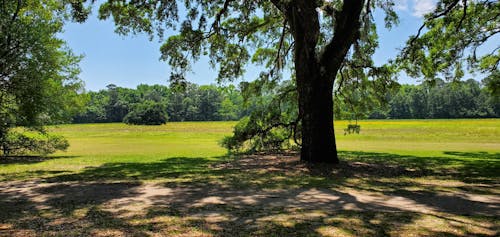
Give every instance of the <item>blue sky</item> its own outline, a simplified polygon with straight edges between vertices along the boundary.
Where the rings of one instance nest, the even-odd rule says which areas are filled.
[[[85,55],[80,65],[82,70],[81,77],[84,81],[88,90],[97,90],[104,89],[106,85],[113,83],[119,86],[133,88],[142,83],[149,84],[168,84],[170,69],[167,63],[159,60],[160,56],[159,49],[162,43],[155,39],[151,42],[147,35],[138,35],[120,36],[114,32],[114,24],[110,21],[99,21],[94,13],[85,24],[69,23],[65,26],[65,32],[60,35],[75,53]],[[434,0],[399,0],[396,7],[400,15],[400,24],[390,31],[386,30],[383,26],[381,14],[376,13],[375,16],[379,26],[380,46],[374,57],[375,64],[382,64],[396,55],[397,51],[411,34],[415,34],[422,21],[421,15],[432,10],[434,5]],[[193,73],[188,75],[189,81],[199,84],[206,84],[215,83],[216,72],[208,66],[207,58],[203,59],[193,65]],[[251,80],[256,78],[260,71],[258,67],[249,67],[245,76],[239,80]],[[419,80],[402,76],[399,81],[404,83],[414,83]]]

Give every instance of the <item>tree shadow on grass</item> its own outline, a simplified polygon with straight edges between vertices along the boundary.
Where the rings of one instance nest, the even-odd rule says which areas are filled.
[[[48,182],[73,181],[101,181],[126,180],[130,181],[136,180],[169,179],[185,176],[204,174],[216,174],[220,171],[209,170],[209,165],[215,163],[214,159],[203,158],[199,157],[171,157],[158,162],[144,163],[137,162],[125,163],[107,163],[97,167],[87,167],[82,172],[60,175],[47,179]]]
[[[0,165],[5,164],[30,164],[43,162],[48,160],[63,159],[73,158],[77,158],[79,156],[0,156]]]
[[[19,236],[95,236],[106,232],[108,236],[128,234],[135,236],[148,236],[135,228],[124,220],[116,216],[121,213],[104,210],[99,206],[113,199],[135,196],[134,188],[138,187],[141,183],[70,183],[50,185],[37,182],[28,182],[13,188],[0,189],[0,225],[5,225],[0,230],[0,236]],[[5,228],[6,224],[11,228]]]
[[[474,157],[484,156],[484,153],[452,153],[461,157],[421,157],[384,153],[342,151],[338,153],[341,158],[341,165],[309,165],[299,161],[295,155],[262,156],[258,155],[239,158],[234,162],[228,157],[205,158],[201,157],[174,157],[151,163],[134,162],[128,163],[107,163],[97,167],[87,167],[81,172],[57,175],[46,180],[50,182],[72,181],[146,180],[187,178],[196,181],[207,181],[207,179],[218,179],[223,176],[229,180],[239,179],[240,184],[258,184],[253,180],[244,180],[254,178],[270,185],[265,179],[275,177],[287,176],[292,179],[281,179],[280,183],[299,182],[300,185],[312,186],[316,184],[320,186],[326,181],[329,186],[333,183],[341,183],[346,178],[358,177],[387,178],[432,176],[437,177],[447,177],[465,182],[498,183],[500,162],[490,159],[479,159]],[[493,157],[496,155],[492,154],[486,157]],[[298,176],[304,173],[308,176]],[[293,179],[296,175],[299,179]],[[445,154],[452,154],[450,151]]]
[[[421,176],[434,176],[449,177],[466,182],[476,182],[497,183],[500,176],[500,162],[491,159],[491,157],[496,157],[496,154],[491,154],[483,152],[468,153],[456,152],[445,152],[445,154],[459,156],[458,158],[448,157],[422,157],[384,153],[363,152],[351,151],[343,151],[338,154],[346,160],[352,162],[362,162],[374,165],[378,165],[380,173],[384,173],[387,167],[397,167],[409,171],[413,171]],[[484,159],[478,159],[478,157],[487,157]]]
[[[492,172],[496,165],[480,159],[464,159],[444,157],[415,157],[383,153],[341,152],[342,162],[340,166],[310,166],[300,162],[296,156],[250,156],[230,161],[222,157],[223,162],[201,157],[175,157],[152,163],[110,163],[97,167],[89,167],[78,173],[62,174],[46,179],[47,183],[35,183],[25,191],[13,189],[0,189],[0,209],[9,211],[0,215],[0,223],[11,223],[13,231],[21,229],[50,234],[94,236],[97,231],[136,236],[144,236],[155,233],[171,236],[179,235],[190,236],[202,235],[225,236],[335,236],[345,233],[356,236],[375,236],[402,235],[416,233],[431,236],[494,236],[498,230],[496,226],[482,226],[482,222],[493,223],[497,215],[487,217],[492,213],[499,213],[498,205],[470,199],[466,196],[440,189],[439,184],[422,185],[409,179],[399,182],[393,180],[413,177],[437,179],[441,178],[474,182],[480,180],[498,184],[498,174]],[[391,203],[383,200],[388,197],[407,201],[408,205]],[[417,210],[420,205],[438,213],[431,214]],[[437,220],[444,223],[428,227],[420,222],[432,222]],[[153,184],[142,184],[141,180],[159,180]],[[126,210],[139,205],[137,211]],[[353,179],[362,183],[351,183]]]
[[[45,170],[36,170],[32,171],[17,172],[7,173],[1,173],[0,176],[0,182],[10,181],[15,180],[25,180],[49,176],[59,175],[63,173],[67,173],[67,171],[59,170],[53,170],[49,171]]]
[[[500,160],[500,153],[496,153],[480,152],[465,152],[447,151],[442,152],[447,155],[451,155],[468,159],[489,159]]]

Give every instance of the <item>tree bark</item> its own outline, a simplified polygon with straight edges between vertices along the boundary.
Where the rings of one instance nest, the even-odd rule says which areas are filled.
[[[313,163],[339,163],[336,146],[333,122],[333,100],[332,96],[333,84],[321,77],[321,72],[313,70],[309,71],[302,68],[297,68],[297,85],[299,89],[299,113],[301,114],[302,128],[302,137],[301,160]],[[316,82],[321,81],[321,83]]]
[[[304,0],[294,0],[285,5],[276,4],[280,10],[284,12],[288,21],[295,41],[294,56],[297,88],[299,97],[299,113],[302,123],[302,137],[301,160],[313,163],[339,163],[336,147],[333,120],[333,90],[334,80],[349,49],[359,36],[361,10],[365,0],[354,0],[344,1],[342,10],[335,13],[335,23],[334,36],[321,53],[317,52],[320,29],[319,17],[317,11],[318,7],[316,1]]]
[[[289,22],[295,41],[294,56],[297,85],[299,101],[299,116],[301,116],[302,128],[301,133],[302,137],[301,160],[314,163],[339,163],[337,155],[333,125],[333,100],[332,96],[333,84],[333,79],[329,78],[322,68],[316,50],[320,32],[319,18],[315,1],[295,1],[286,8],[286,16]]]

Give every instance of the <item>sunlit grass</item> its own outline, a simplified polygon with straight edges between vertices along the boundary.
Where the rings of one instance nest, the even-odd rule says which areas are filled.
[[[343,135],[342,129],[346,127],[348,122],[342,121],[336,123],[336,132],[339,150],[394,153],[400,155],[435,156],[447,156],[443,151],[476,152],[500,152],[500,120],[496,119],[461,119],[459,120],[378,120],[362,121],[358,123],[361,125],[361,134]]]
[[[65,172],[75,172],[90,167],[95,167],[110,163],[145,163],[160,162],[169,158],[201,158],[210,161],[215,161],[226,155],[227,151],[218,144],[223,136],[230,135],[236,122],[177,122],[159,126],[132,126],[119,123],[109,124],[63,125],[50,128],[53,133],[65,136],[70,142],[71,146],[66,152],[58,152],[42,162],[19,162],[0,164],[0,179],[21,179],[52,176]],[[348,125],[348,121],[340,121],[335,123],[335,127],[338,149],[342,151],[355,151],[385,153],[423,157],[449,157],[468,160],[472,158],[457,156],[452,152],[483,152],[495,154],[500,153],[500,119],[477,119],[475,120],[380,120],[360,121],[361,133],[357,134],[344,135],[343,129]],[[471,159],[489,159],[495,158],[490,155],[483,157],[476,157]]]

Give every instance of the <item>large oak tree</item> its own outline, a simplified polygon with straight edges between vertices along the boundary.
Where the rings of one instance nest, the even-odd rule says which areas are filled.
[[[500,30],[499,18],[500,10],[499,1],[477,0],[439,0],[434,11],[425,16],[425,22],[408,41],[397,60],[382,66],[375,66],[371,58],[378,45],[377,34],[373,12],[378,9],[385,13],[385,27],[397,26],[398,18],[393,8],[397,0],[258,0],[253,1],[231,0],[107,0],[100,7],[100,18],[112,17],[120,34],[146,32],[153,37],[157,34],[161,37],[165,32],[176,31],[175,35],[168,37],[161,49],[162,56],[173,68],[171,79],[175,82],[182,81],[192,62],[205,55],[209,57],[211,66],[219,70],[218,81],[232,80],[244,74],[246,65],[251,62],[264,65],[267,69],[258,81],[276,81],[281,79],[281,70],[288,67],[294,71],[293,91],[297,94],[298,108],[297,119],[290,122],[278,121],[267,126],[291,126],[300,130],[295,132],[301,137],[301,159],[305,161],[338,163],[333,124],[333,90],[341,91],[344,86],[361,90],[381,91],[394,84],[396,70],[405,70],[412,76],[425,76],[428,80],[440,75],[450,78],[462,78],[465,64],[488,73],[498,71],[499,48],[479,57],[475,52],[478,47],[498,34]],[[271,127],[254,130],[255,134],[270,131]]]

